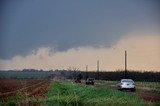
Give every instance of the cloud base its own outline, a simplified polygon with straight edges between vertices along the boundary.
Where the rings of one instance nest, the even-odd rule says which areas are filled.
[[[120,69],[124,70],[124,51],[127,50],[128,64],[128,69],[137,70],[156,71],[160,71],[160,36],[159,34],[147,33],[133,33],[128,35],[121,38],[116,44],[112,45],[112,47],[108,48],[106,47],[108,46],[102,46],[98,48],[93,47],[91,46],[83,47],[71,48],[66,51],[58,51],[56,50],[52,47],[41,47],[36,50],[33,50],[32,52],[25,56],[18,55],[13,57],[12,59],[4,60],[5,59],[0,59],[0,70],[9,70],[14,69],[19,70],[26,69],[41,69],[45,70],[56,69],[68,69],[69,67],[73,67],[77,68],[81,70],[85,70],[85,66],[88,65],[89,69],[89,70],[93,71],[96,70],[96,61],[99,60],[100,62],[100,70],[113,71]]]

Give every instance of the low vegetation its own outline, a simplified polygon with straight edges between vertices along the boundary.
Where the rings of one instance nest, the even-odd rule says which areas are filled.
[[[135,81],[136,87],[136,91],[144,91],[148,93],[153,93],[160,94],[160,82],[146,82],[142,81],[144,82],[140,81]],[[102,87],[114,89],[117,89],[117,85],[118,81],[110,81],[98,80],[100,81],[96,81],[96,85],[94,86],[98,87]]]
[[[0,79],[48,79],[46,78],[50,75],[48,74],[44,74],[46,73],[42,74],[36,73],[37,74],[29,73],[17,73],[13,74],[7,73],[0,73]]]
[[[9,106],[13,106],[17,105],[22,106],[26,105],[47,106],[116,106],[147,106],[145,105],[154,106],[159,105],[159,103],[147,102],[145,101],[139,96],[134,93],[123,92],[115,90],[114,91],[114,87],[116,90],[116,81],[101,81],[103,80],[96,81],[94,86],[88,85],[82,84],[84,83],[78,84],[71,81],[56,81],[52,80],[50,84],[42,84],[42,86],[37,85],[38,86],[33,86],[33,89],[31,90],[28,88],[26,91],[29,93],[28,91],[31,91],[30,94],[34,94],[30,96],[24,95],[25,91],[21,90],[22,91],[17,90],[19,91],[13,95],[9,96],[4,97],[6,98],[0,97],[0,105]],[[159,83],[150,82],[137,82],[137,86],[148,87],[159,87]],[[12,80],[11,81],[15,83],[13,84],[18,84],[18,81],[17,83]],[[37,88],[37,92],[31,92],[35,90],[36,90]],[[45,86],[45,91],[43,91],[44,87],[43,86]],[[11,84],[8,85],[12,86]]]
[[[91,86],[87,86],[83,84],[76,84],[71,82],[63,81],[55,81],[51,83],[51,85],[50,89],[47,94],[47,98],[45,100],[44,105],[52,106],[53,104],[55,105],[64,106],[68,105],[66,106],[107,106],[105,105],[112,106],[116,106],[114,105],[123,106],[142,106],[146,105],[144,101],[138,96],[134,94],[129,94],[125,92],[116,91],[106,88],[96,88]]]
[[[137,89],[141,91],[142,90],[149,93],[153,93],[160,94],[160,82],[137,82],[136,81]]]

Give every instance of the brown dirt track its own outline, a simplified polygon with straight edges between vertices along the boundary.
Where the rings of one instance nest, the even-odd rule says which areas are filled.
[[[148,102],[153,102],[160,103],[160,94],[151,93],[147,93],[140,91],[142,92],[135,92],[135,94],[137,94],[141,97]]]

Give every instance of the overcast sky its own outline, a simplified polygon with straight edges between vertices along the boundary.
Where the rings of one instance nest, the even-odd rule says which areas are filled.
[[[152,35],[160,36],[159,29],[160,31],[160,25],[159,21],[160,17],[159,10],[160,2],[157,0],[1,0],[0,7],[0,59],[3,60],[2,64],[6,63],[4,61],[8,61],[13,60],[14,57],[19,56],[27,56],[34,51],[38,51],[40,47],[41,48],[51,48],[55,50],[53,51],[63,52],[63,53],[71,49],[80,47],[84,48],[88,47],[99,48],[111,48],[115,45],[117,45],[117,42],[121,41],[124,36],[138,36],[131,33],[141,32],[145,35],[143,32],[151,32],[152,34],[146,36],[154,36]],[[24,68],[34,68],[32,67],[26,66],[20,68]],[[158,49],[158,53],[160,53],[159,48]],[[53,69],[55,68],[53,63]],[[160,70],[159,66],[156,70],[158,69]],[[158,65],[157,61],[155,63]],[[63,67],[66,68],[67,66]]]

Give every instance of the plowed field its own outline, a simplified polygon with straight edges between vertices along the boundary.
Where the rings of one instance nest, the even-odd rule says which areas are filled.
[[[22,95],[23,93],[23,95],[28,97],[32,97],[39,96],[37,97],[42,97],[46,96],[44,94],[46,93],[49,86],[50,82],[49,80],[0,80],[0,99],[2,99],[3,97],[3,99],[9,96],[14,96],[17,92],[21,92]]]

